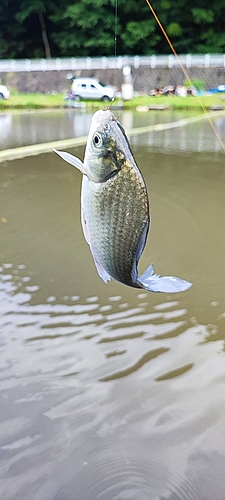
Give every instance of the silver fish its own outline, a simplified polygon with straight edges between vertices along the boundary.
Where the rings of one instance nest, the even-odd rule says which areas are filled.
[[[132,153],[127,137],[123,128],[110,110],[105,111],[99,110],[93,115],[85,151],[84,162],[68,153],[55,150],[63,159],[80,170],[83,175],[81,199],[82,223],[85,238],[90,247],[98,273],[105,283],[112,278],[119,282],[132,287],[139,288],[154,292],[164,292],[168,293],[184,291],[191,287],[192,283],[175,277],[156,275],[152,264],[139,278],[137,268],[139,260],[145,246],[150,223],[149,204],[146,185]]]

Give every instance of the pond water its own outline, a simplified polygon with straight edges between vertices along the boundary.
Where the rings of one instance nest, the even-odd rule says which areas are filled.
[[[84,110],[66,109],[67,110],[41,111],[33,111],[17,113],[0,113],[0,150],[29,145],[86,136],[88,133],[93,112]],[[215,135],[211,133],[211,128],[206,119],[199,128],[197,125],[192,125],[178,129],[175,134],[170,135],[170,129],[160,133],[149,134],[147,140],[145,136],[141,136],[143,145],[147,143],[152,146],[150,147],[164,149],[195,150],[200,151],[211,150],[215,151],[220,149],[220,145]],[[152,110],[150,113],[133,112],[128,110],[123,112],[116,110],[115,115],[120,117],[120,120],[127,131],[133,128],[162,123],[176,122],[184,118],[190,117],[190,112],[165,110],[160,112]],[[225,135],[225,117],[222,115],[216,118],[215,123],[216,127],[221,135]],[[140,141],[139,135],[137,141],[133,137],[133,144]],[[199,115],[199,111],[194,114]]]
[[[113,281],[106,285],[97,275],[88,246],[83,237],[80,222],[80,173],[52,153],[0,164],[0,495],[3,500],[187,500],[224,500],[225,496],[225,285],[225,235],[224,156],[208,123],[204,121],[187,127],[131,137],[131,145],[146,182],[151,202],[152,225],[147,245],[140,263],[141,272],[153,261],[157,273],[176,275],[193,282],[193,287],[186,292],[172,295],[147,293],[123,286]],[[75,135],[76,122],[78,136],[87,134],[91,116],[73,112],[29,115],[29,128],[23,114],[17,117],[20,131],[13,137],[5,135],[5,147],[31,143],[30,131],[34,130],[35,141],[69,138],[69,122],[74,124],[70,137]],[[130,114],[121,115],[121,122],[128,128],[156,121],[179,119],[180,115],[135,115]],[[224,120],[222,116],[216,122],[224,140]],[[53,114],[55,125],[54,132],[47,134]],[[82,159],[84,147],[71,151]]]

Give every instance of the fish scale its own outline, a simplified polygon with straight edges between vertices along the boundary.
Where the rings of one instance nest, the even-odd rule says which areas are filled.
[[[154,269],[152,264],[139,278],[137,266],[145,245],[150,221],[148,196],[144,180],[136,163],[124,130],[118,121],[109,110],[105,111],[99,110],[93,115],[85,152],[84,162],[66,152],[57,152],[62,158],[80,170],[83,176],[81,199],[82,211],[82,223],[85,237],[90,247],[98,273],[105,282],[113,278],[119,282],[137,288],[143,288],[149,291],[170,293],[184,291],[191,287],[192,283],[173,276],[161,276],[154,274]]]
[[[121,282],[131,282],[131,275],[137,249],[138,245],[139,235],[142,231],[145,224],[148,223],[148,203],[147,194],[144,190],[143,181],[137,182],[136,172],[130,171],[129,164],[126,169],[121,170],[116,176],[106,182],[103,189],[101,185],[89,181],[89,186],[87,186],[88,181],[85,178],[85,191],[87,195],[83,196],[83,207],[85,216],[88,220],[89,232],[92,245],[97,260],[101,261],[103,266],[110,275]],[[127,225],[126,223],[126,216],[128,210],[132,215]],[[99,201],[99,191],[101,191],[102,195]]]

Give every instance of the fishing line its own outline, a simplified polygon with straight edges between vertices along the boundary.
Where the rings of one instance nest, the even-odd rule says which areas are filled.
[[[118,0],[115,0],[115,15],[114,32],[114,50],[115,64],[115,68],[116,70],[116,66],[117,48],[117,38],[118,20]]]
[[[118,23],[118,0],[115,0],[115,4],[114,19],[114,63],[115,71],[114,84],[116,84],[116,66],[117,52],[117,41]],[[107,110],[111,110],[110,109],[112,105],[115,100],[115,97],[113,97],[108,107],[107,106]]]
[[[177,60],[179,65],[185,76],[190,86],[194,86],[186,70],[182,64],[176,51],[172,43],[163,26],[153,8],[149,0],[146,0],[146,2],[157,22],[170,47],[173,53]],[[222,139],[214,124],[209,116],[209,114],[204,106],[201,101],[201,100],[198,95],[196,96],[201,107],[203,111],[207,116],[207,118],[224,152],[225,152],[225,144]]]
[[[118,87],[119,89],[119,81],[118,82],[118,86],[117,83],[117,45],[118,25],[118,0],[115,0],[114,22],[114,63],[115,71],[114,84],[116,88]],[[113,98],[111,103],[110,106],[114,102],[115,98]],[[118,81],[119,79],[119,77],[118,75]]]

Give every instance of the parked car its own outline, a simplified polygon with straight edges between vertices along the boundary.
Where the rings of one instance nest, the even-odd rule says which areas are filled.
[[[5,86],[4,85],[0,85],[0,100],[4,99],[8,99],[10,97],[10,93],[9,89]]]
[[[113,86],[107,85],[94,78],[76,78],[73,82],[71,88],[73,95],[74,99],[78,100],[83,99],[110,101],[114,98],[115,94],[115,89]]]

